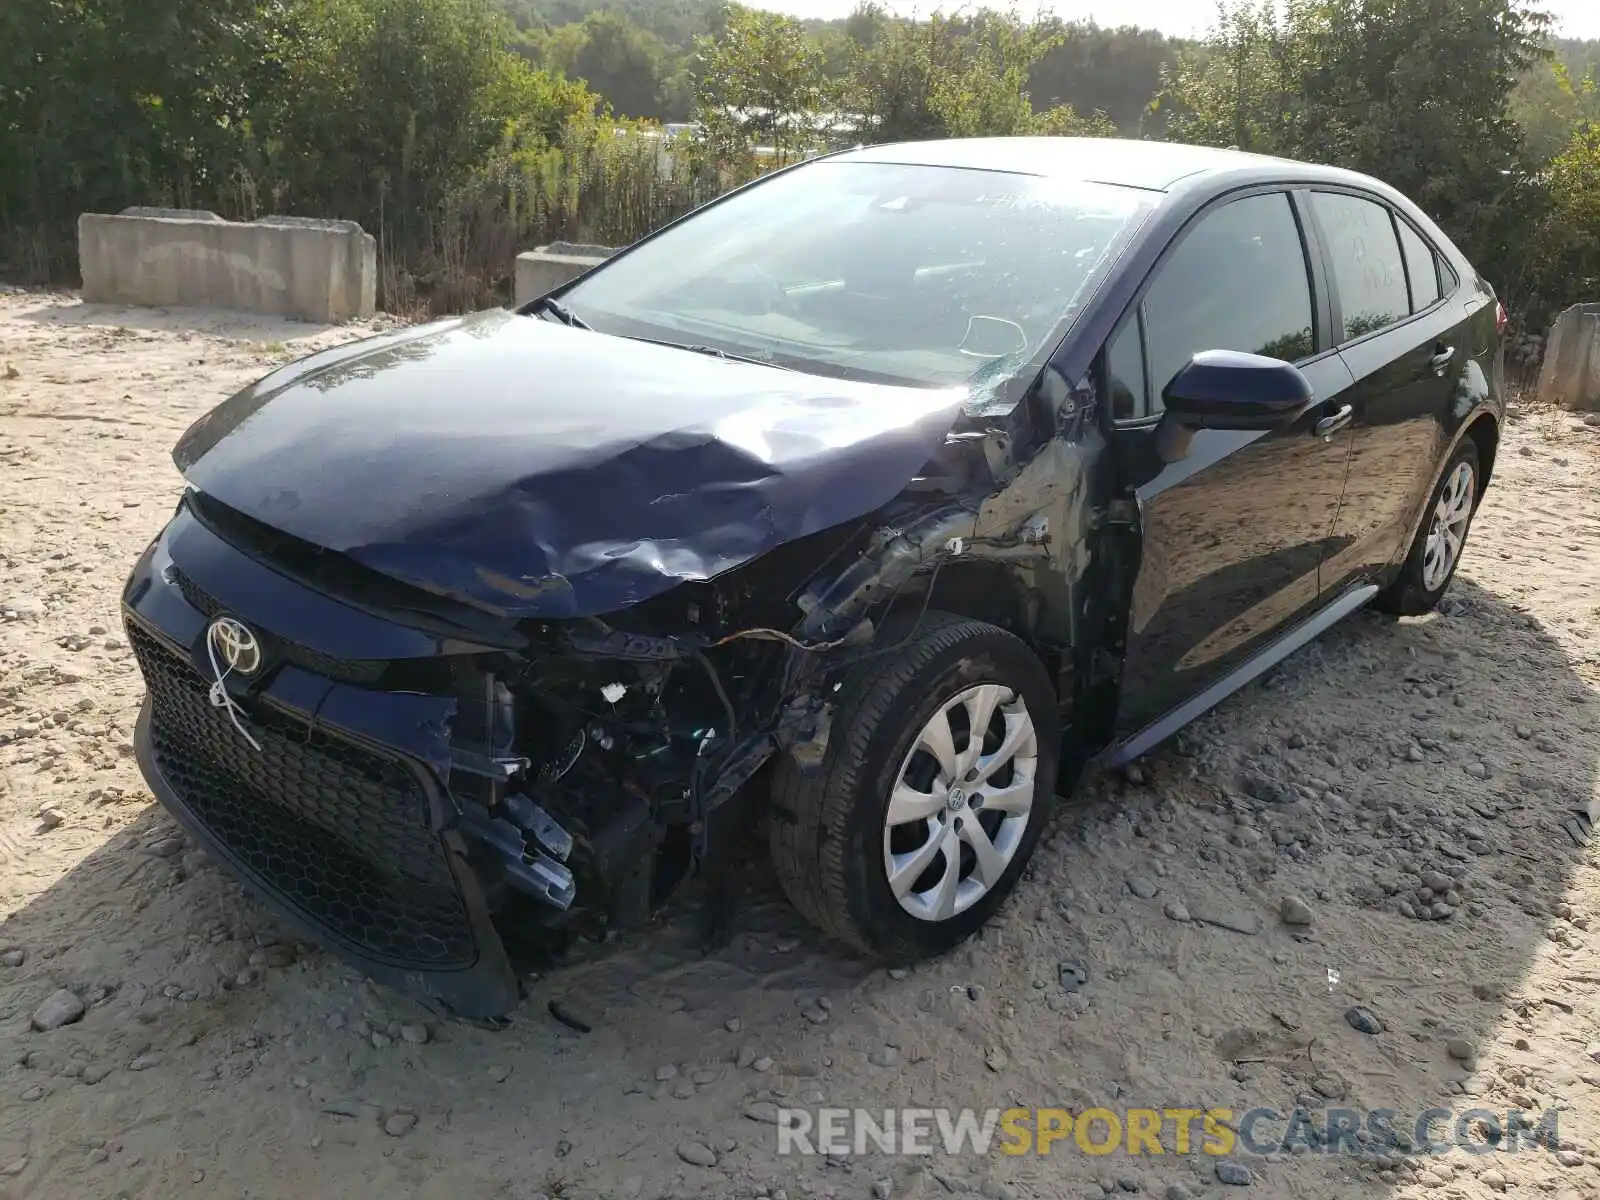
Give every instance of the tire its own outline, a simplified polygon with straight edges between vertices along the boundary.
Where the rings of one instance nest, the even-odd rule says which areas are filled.
[[[821,768],[807,777],[788,755],[779,760],[773,782],[770,845],[776,873],[788,898],[818,929],[873,957],[906,962],[946,951],[975,932],[1012,891],[1040,837],[1054,797],[1060,753],[1059,719],[1053,682],[1043,664],[1021,640],[995,626],[929,611],[917,626],[886,627],[881,641],[895,652],[863,660],[849,672],[837,693],[830,742]],[[943,789],[937,755],[921,748],[925,727],[947,708],[948,761],[966,767],[973,747],[967,731],[992,699],[994,713],[974,769],[993,768],[994,774],[960,790],[982,798],[971,804]],[[887,832],[891,794],[903,779],[920,794],[925,787],[930,800],[917,803],[916,818]],[[890,887],[890,855],[908,871],[935,838],[940,842],[928,872],[900,877],[916,916]],[[981,875],[974,843],[984,842],[997,852]],[[945,845],[958,849],[957,881],[950,885]],[[1032,722],[1032,744],[1020,732],[1019,715]],[[1006,766],[1000,755],[1009,743],[1017,751]]]
[[[1421,615],[1434,610],[1446,592],[1460,564],[1471,522],[1475,514],[1481,478],[1478,451],[1474,440],[1465,438],[1451,457],[1431,497],[1406,559],[1397,578],[1375,598],[1374,605],[1381,610],[1397,616]],[[1460,494],[1459,474],[1464,466],[1469,473],[1465,483],[1465,506],[1458,523],[1450,526],[1459,535],[1455,551],[1441,575],[1430,553],[1451,499]]]

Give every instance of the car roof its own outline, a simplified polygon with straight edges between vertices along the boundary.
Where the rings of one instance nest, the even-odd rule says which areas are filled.
[[[954,139],[895,143],[860,148],[835,156],[837,160],[978,169],[1111,184],[1163,192],[1198,175],[1269,176],[1280,178],[1375,183],[1348,171],[1238,151],[1173,143],[1122,139],[1053,137],[1045,136]]]

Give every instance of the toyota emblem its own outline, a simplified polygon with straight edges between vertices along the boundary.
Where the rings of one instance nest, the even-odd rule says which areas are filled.
[[[207,636],[216,657],[227,669],[245,675],[254,674],[262,665],[262,650],[256,635],[245,625],[231,617],[221,617],[211,623]]]

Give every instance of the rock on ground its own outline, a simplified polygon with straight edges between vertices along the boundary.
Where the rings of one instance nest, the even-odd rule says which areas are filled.
[[[38,1032],[47,1032],[80,1020],[86,1011],[85,1002],[77,995],[65,988],[51,994],[34,1011],[31,1018],[31,1027]]]
[[[685,1162],[696,1166],[708,1168],[716,1166],[718,1160],[715,1151],[702,1142],[690,1140],[678,1143],[677,1152],[678,1156]]]

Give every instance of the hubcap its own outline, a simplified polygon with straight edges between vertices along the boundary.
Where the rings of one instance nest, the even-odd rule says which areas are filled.
[[[981,684],[966,689],[944,703],[927,722],[901,765],[890,800],[884,828],[884,866],[889,886],[904,910],[921,920],[945,921],[970,908],[998,884],[1021,844],[1034,803],[1038,749],[1035,727],[1021,694],[996,684]]]
[[[1428,592],[1437,591],[1449,578],[1459,559],[1471,514],[1474,494],[1474,472],[1469,462],[1461,462],[1453,470],[1442,489],[1431,518],[1422,567],[1422,584]]]

